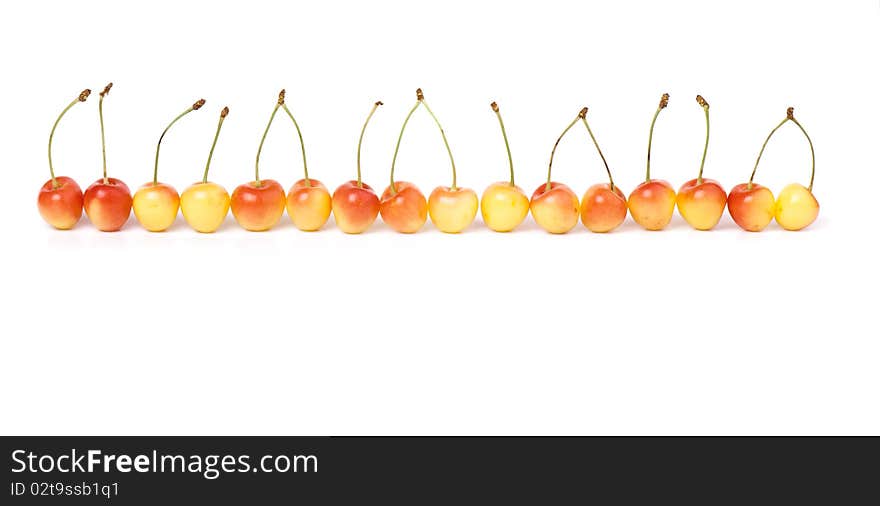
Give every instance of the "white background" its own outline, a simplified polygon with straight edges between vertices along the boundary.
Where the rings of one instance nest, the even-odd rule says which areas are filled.
[[[880,349],[876,327],[878,138],[878,2],[811,2],[595,2],[264,2],[20,2],[6,7],[0,23],[3,61],[0,165],[3,171],[0,348],[1,434],[878,434]],[[498,100],[507,125],[520,184],[529,195],[542,182],[555,137],[583,105],[620,186],[628,192],[643,178],[648,125],[662,91],[671,93],[670,105],[657,122],[652,172],[677,186],[697,173],[704,132],[703,115],[693,96],[701,92],[711,104],[713,134],[705,173],[729,188],[747,180],[762,140],[791,104],[816,143],[819,220],[802,233],[783,233],[775,223],[759,235],[740,232],[727,215],[712,233],[693,232],[677,215],[666,232],[645,233],[630,220],[608,236],[591,234],[580,225],[567,236],[546,235],[530,219],[513,234],[494,234],[478,223],[460,236],[443,235],[430,225],[414,236],[398,235],[380,223],[363,236],[345,236],[330,223],[321,233],[299,233],[287,219],[271,233],[245,233],[231,219],[215,235],[198,235],[179,221],[167,234],[149,234],[132,219],[120,234],[97,233],[84,218],[72,232],[56,232],[41,221],[34,200],[48,174],[44,144],[57,112],[85,86],[96,94],[65,117],[55,138],[56,170],[86,186],[101,175],[96,93],[111,79],[115,85],[105,104],[110,173],[135,187],[150,180],[155,142],[167,122],[200,96],[208,104],[173,127],[163,147],[159,178],[181,190],[200,177],[220,108],[232,109],[215,154],[211,178],[231,189],[253,177],[253,158],[265,123],[282,86],[304,131],[312,176],[333,187],[354,176],[357,134],[373,100],[385,101],[367,132],[363,155],[365,179],[380,191],[385,185],[398,129],[420,86],[446,128],[464,186],[477,189],[506,178],[507,160],[490,101]],[[417,182],[427,196],[433,186],[449,184],[448,160],[430,116],[419,110],[410,125],[398,161],[399,179]],[[809,149],[797,129],[788,125],[771,142],[755,179],[777,192],[787,183],[809,179]],[[605,174],[582,128],[576,127],[558,150],[553,176],[581,193]],[[302,175],[299,149],[291,123],[282,114],[267,139],[261,173],[288,186]]]

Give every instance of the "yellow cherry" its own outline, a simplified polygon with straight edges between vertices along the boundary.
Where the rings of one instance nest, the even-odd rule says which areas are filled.
[[[529,212],[530,202],[522,189],[515,185],[513,161],[505,128],[497,103],[493,101],[490,106],[497,116],[508,156],[510,175],[509,182],[497,182],[492,184],[484,190],[480,203],[480,207],[484,223],[492,230],[499,232],[508,232],[514,229],[522,223]]]
[[[210,233],[216,231],[224,222],[230,206],[230,197],[227,191],[220,185],[210,182],[201,182],[190,185],[180,196],[180,207],[183,215],[188,224],[196,231],[204,233]]]
[[[208,173],[216,144],[224,121],[230,110],[225,106],[221,112],[219,121],[203,175],[202,181],[189,186],[180,196],[180,209],[186,221],[194,230],[204,233],[211,233],[217,230],[224,222],[230,206],[230,197],[225,188],[220,185],[207,181]]]
[[[774,213],[776,221],[785,229],[794,231],[803,229],[808,226],[817,218],[819,211],[819,203],[815,197],[809,189],[800,184],[793,183],[786,186],[777,196]]]
[[[148,183],[140,187],[133,197],[132,206],[135,215],[140,224],[148,231],[159,232],[166,230],[174,223],[178,213],[180,199],[174,188],[164,183]]]
[[[497,232],[508,232],[513,230],[523,222],[529,211],[529,199],[519,187],[506,182],[496,182],[487,187],[482,196],[480,207],[483,220],[488,227]]]

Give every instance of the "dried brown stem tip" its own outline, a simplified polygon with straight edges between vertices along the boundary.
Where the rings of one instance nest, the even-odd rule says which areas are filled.
[[[229,109],[228,107],[224,107],[221,112],[220,115],[221,118],[225,118],[228,114],[229,113]]]
[[[200,99],[192,105],[192,109],[195,110],[197,110],[201,108],[206,102],[205,103],[205,99]]]
[[[285,102],[286,90],[282,89],[279,93],[277,102],[279,106],[284,104]]]
[[[791,120],[795,119],[794,118],[794,109],[793,107],[789,107],[787,110],[787,118]]]
[[[660,110],[661,109],[666,108],[668,105],[669,99],[669,95],[668,93],[664,93],[661,98],[659,105]]]
[[[702,107],[707,108],[709,107],[709,104],[701,95],[697,95],[696,98],[697,103]]]
[[[103,90],[99,95],[102,97],[103,97],[110,93],[109,92],[113,85],[112,81],[111,83],[108,83]]]
[[[417,96],[417,100],[420,101],[424,100],[424,96],[421,88],[418,88],[416,91]]]
[[[585,107],[581,109],[578,114],[578,117],[582,119],[586,119],[585,118],[589,108]]]
[[[84,89],[79,95],[78,100],[81,102],[85,102],[86,100],[89,96],[92,90],[88,89]]]
[[[378,101],[373,105],[378,106],[384,105],[382,101]]]
[[[499,110],[499,108],[496,102],[493,101],[490,105],[492,109],[494,112],[498,112]]]

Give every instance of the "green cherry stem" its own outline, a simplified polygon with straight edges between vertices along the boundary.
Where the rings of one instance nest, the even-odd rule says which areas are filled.
[[[218,124],[209,154],[203,176],[202,183],[208,183],[208,175],[209,169],[212,159],[215,147],[216,146],[223,123],[229,111],[228,107],[224,107],[220,114],[220,118]]]
[[[283,105],[285,94],[285,90],[281,90],[279,94],[278,99],[270,117],[260,141],[255,161],[255,183],[256,187],[261,187],[261,181],[259,175],[259,162],[263,146],[268,133],[278,110]]]
[[[703,108],[705,114],[706,130],[704,148],[698,175],[697,182],[698,184],[702,184],[703,180],[702,176],[709,143],[710,126],[709,117],[709,104],[701,95],[697,95],[696,98],[697,103]]]
[[[99,102],[98,106],[100,127],[101,134],[102,150],[103,174],[103,184],[108,184],[106,156],[106,152],[105,131],[103,117],[103,101],[106,95],[108,95],[113,84],[112,82],[107,84],[103,91],[99,93]]]
[[[586,113],[587,109],[585,108],[579,112],[577,117],[564,129],[557,139],[552,149],[548,167],[547,179],[545,188],[545,192],[551,190],[551,181],[552,165],[554,158],[555,152],[560,142],[564,136]]]
[[[509,162],[510,176],[509,184],[511,187],[515,186],[514,175],[514,166],[512,156],[504,123],[501,116],[499,108],[496,102],[492,102],[490,105],[492,109],[495,113],[498,119],[504,141]]]
[[[813,144],[810,137],[804,128],[797,119],[795,119],[793,112],[794,112],[793,107],[789,107],[787,113],[787,117],[794,123],[798,126],[808,141],[810,148],[812,161],[810,182],[808,188],[809,191],[812,192],[815,174],[815,154]]]
[[[603,154],[593,133],[586,118],[586,116],[588,109],[584,108],[579,115],[579,117],[582,121],[588,132],[597,151],[605,166],[608,177],[609,177],[610,189],[614,192],[615,186],[611,172],[606,159]]]
[[[811,175],[808,191],[812,192],[815,173],[815,153],[811,139],[804,128],[794,117],[794,107],[788,107],[786,114],[786,118],[779,123],[770,133],[765,140],[760,151],[747,186],[748,189],[751,189],[753,185],[753,180],[762,155],[772,135],[787,122],[791,121],[796,124],[807,139],[810,147],[812,160]]]
[[[669,99],[669,94],[665,92],[662,96],[657,109],[653,117],[650,128],[649,134],[646,169],[646,182],[650,181],[650,171],[651,151],[653,134],[654,128],[657,118],[662,110],[667,107]]]
[[[391,194],[393,195],[397,194],[394,178],[395,167],[400,145],[407,125],[411,117],[416,110],[423,102],[419,99],[418,99],[407,115],[402,125],[396,145],[392,160],[392,164],[390,174],[390,186]],[[419,98],[421,95],[421,90],[418,90],[417,95]]]
[[[457,177],[455,163],[445,132],[438,119],[424,99],[424,96],[421,89],[417,89],[417,98],[424,106],[431,116],[440,131],[441,135],[451,163],[452,175],[452,179],[451,190],[457,190]]]
[[[773,128],[765,140],[759,153],[757,158],[752,172],[747,186],[747,189],[751,190],[753,185],[753,180],[755,176],[760,160],[767,145],[770,139],[776,131],[784,125],[788,121],[793,118],[793,108],[789,108],[786,118],[781,121],[775,128]]]
[[[279,97],[280,105],[292,121],[294,125],[298,135],[300,143],[302,154],[304,174],[305,185],[310,188],[311,183],[309,178],[306,159],[306,153],[300,127],[299,127],[298,123],[286,105],[284,98],[284,91],[283,89]]]
[[[379,106],[383,105],[383,102],[377,101],[374,105],[367,117],[363,125],[360,135],[358,143],[357,154],[357,183],[359,189],[363,187],[361,172],[361,147],[365,132],[368,124],[374,113],[375,113]]]
[[[61,119],[67,112],[71,108],[78,102],[85,102],[92,90],[88,89],[85,89],[72,101],[64,108],[57,118],[50,132],[48,143],[48,160],[51,179],[53,188],[57,188],[60,186],[57,181],[54,171],[54,168],[52,158],[52,144],[55,131]]]
[[[176,117],[168,124],[161,134],[157,144],[154,165],[153,187],[158,184],[158,166],[160,149],[162,141],[164,137],[171,127],[173,125],[180,119],[189,113],[202,107],[205,103],[205,99],[200,99]]]

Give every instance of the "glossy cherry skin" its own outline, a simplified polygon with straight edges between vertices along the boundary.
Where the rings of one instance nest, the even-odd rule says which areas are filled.
[[[42,186],[39,192],[37,201],[40,214],[46,222],[57,229],[65,230],[73,228],[81,217],[83,210],[83,194],[78,184],[69,177],[62,176],[56,178],[54,184],[51,179]]]
[[[83,197],[83,207],[90,220],[99,230],[108,232],[120,230],[128,220],[131,213],[132,203],[132,197],[129,189],[125,183],[115,178],[107,178],[106,184],[102,178],[96,181],[85,190]]]
[[[391,185],[385,189],[380,199],[380,212],[384,222],[397,232],[404,233],[415,233],[424,225],[427,219],[428,211],[427,201],[422,193],[414,184],[403,181],[396,181],[394,185],[396,192],[392,193]]]
[[[172,226],[178,214],[180,199],[176,190],[170,185],[160,182],[154,183],[150,182],[143,185],[135,192],[132,203],[132,208],[139,223],[147,230],[153,232],[163,232]]]
[[[291,186],[287,196],[287,206],[288,214],[296,227],[304,231],[315,231],[323,227],[332,212],[332,199],[327,189],[319,180],[309,178],[308,182],[304,179],[298,181]]]
[[[530,201],[530,209],[533,217],[538,224],[548,232],[556,234],[565,234],[577,225],[580,212],[580,206],[577,196],[567,185],[551,181],[549,190],[546,183],[540,185],[533,194]]]
[[[612,189],[609,183],[591,185],[585,193],[581,201],[581,220],[585,227],[593,232],[602,233],[611,231],[618,227],[625,220],[627,213],[627,201],[622,191],[616,186]]]
[[[264,179],[259,182],[253,181],[238,186],[231,195],[230,206],[233,215],[238,224],[243,228],[250,231],[265,231],[270,229],[278,223],[286,207],[286,198],[283,188],[276,180]]]
[[[723,214],[727,201],[727,194],[721,185],[715,180],[703,178],[701,183],[698,179],[689,180],[681,186],[676,197],[677,206],[682,217],[694,228],[698,230],[709,230],[715,227]]]
[[[340,185],[334,192],[332,196],[332,210],[337,227],[344,232],[350,234],[358,234],[364,232],[373,224],[379,213],[380,207],[380,201],[373,188],[365,183],[352,180]]]
[[[634,220],[645,229],[654,231],[661,230],[667,226],[670,221],[674,211],[676,202],[676,193],[670,184],[664,180],[652,179],[638,185],[629,196],[628,203],[628,208]]]
[[[755,183],[750,184],[748,182],[734,186],[727,198],[727,205],[729,213],[735,222],[743,229],[747,231],[757,232],[762,230],[773,220],[775,208],[775,200],[771,191],[767,188]]]

